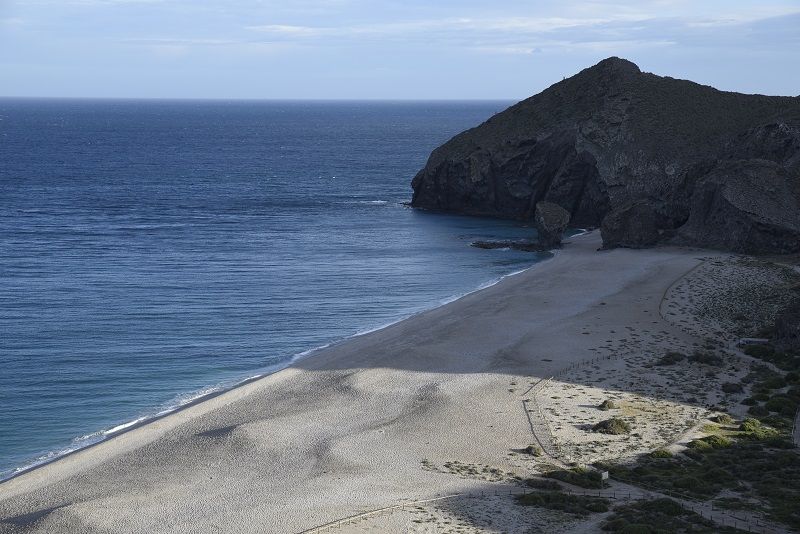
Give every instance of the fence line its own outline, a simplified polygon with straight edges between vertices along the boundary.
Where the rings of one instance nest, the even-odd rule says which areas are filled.
[[[561,455],[560,451],[557,446],[548,422],[543,413],[536,397],[538,392],[542,390],[552,378],[542,379],[529,390],[531,398],[522,400],[522,405],[529,423],[531,431],[535,439],[542,448],[543,452],[552,458],[557,460]],[[538,417],[531,417],[528,407],[531,403],[535,409]]]
[[[638,481],[633,481],[616,475],[612,478],[617,481],[631,486],[643,488],[652,495],[657,494],[668,497],[672,499],[685,509],[690,510],[696,513],[713,521],[713,517],[714,508],[713,501],[704,501],[688,495],[669,489],[660,488],[649,483]],[[762,529],[763,532],[783,532],[783,529],[773,527],[762,521],[758,516],[751,519],[736,516],[733,512],[716,514],[721,515],[743,523],[748,525],[748,529],[754,524]],[[710,507],[711,511],[706,513],[702,506],[703,503],[707,503]]]
[[[301,531],[297,534],[311,534],[325,531],[329,529],[354,523],[354,522],[385,514],[389,514],[395,511],[422,504],[447,500],[459,497],[472,498],[483,498],[504,495],[516,495],[520,496],[537,493],[520,486],[516,487],[471,493],[457,493],[428,499],[410,500],[400,504],[384,507],[353,515]],[[633,493],[613,490],[571,490],[563,487],[563,493],[578,495],[605,497],[615,499],[632,498]]]
[[[541,492],[532,491],[520,486],[516,487],[471,493],[458,493],[427,499],[411,500],[392,506],[384,507],[353,515],[301,531],[297,534],[311,534],[324,532],[330,529],[347,525],[366,519],[394,512],[422,504],[444,501],[460,497],[469,498],[483,498],[504,495],[515,495],[522,496]],[[673,498],[672,500],[685,509],[693,512],[717,524],[746,530],[748,532],[754,532],[766,534],[781,534],[784,530],[765,523],[758,518],[751,519],[738,517],[732,514],[724,513],[714,513],[713,504],[710,512],[701,507],[698,501],[683,502]],[[629,490],[625,491],[611,488],[592,490],[587,489],[575,490],[561,486],[561,492],[572,495],[602,498],[617,500],[631,500],[635,498],[636,492]],[[664,493],[643,489],[639,497],[653,497]]]
[[[542,447],[545,453],[560,461],[562,454],[553,435],[547,420],[536,397],[554,378],[559,377],[584,366],[596,364],[604,361],[617,359],[621,357],[617,352],[573,363],[559,370],[552,376],[538,382],[527,391],[531,396],[531,401],[543,423],[538,425],[534,424],[527,409],[526,413],[534,436]],[[673,499],[686,499],[689,503],[675,500],[680,506],[716,523],[737,528],[746,528],[748,532],[762,532],[768,534],[783,532],[781,530],[764,523],[758,518],[754,518],[755,525],[748,519],[737,517],[733,514],[713,513],[713,502],[709,501],[711,508],[711,512],[707,512],[699,503],[702,502],[675,492],[650,489],[668,497],[674,495]],[[800,409],[797,410],[792,431],[792,438],[797,445],[800,438],[797,431],[800,426]],[[546,434],[552,447],[548,450],[535,430],[535,426],[542,427],[546,430]],[[627,482],[632,485],[644,487],[647,492],[648,484]],[[724,523],[727,517],[729,523]],[[526,406],[525,399],[522,406]],[[596,495],[600,496],[600,489]],[[569,492],[575,494],[583,494],[575,492]],[[720,523],[720,515],[723,519]],[[754,526],[758,530],[753,530]]]
[[[533,436],[547,455],[558,460],[562,454],[555,440],[547,420],[536,397],[554,379],[581,367],[620,358],[620,354],[614,353],[576,362],[559,370],[552,376],[542,379],[527,390],[523,396],[530,395],[531,399],[523,399],[522,402]],[[712,511],[705,510],[701,505],[702,501],[668,490],[659,489],[645,483],[631,482],[615,477],[618,481],[641,488],[652,497],[656,493],[671,498],[684,509],[689,510],[717,524],[767,534],[780,533],[784,530],[762,522],[758,517],[750,519],[725,513],[714,514],[713,501],[708,501]],[[298,534],[310,534],[353,523],[365,519],[400,510],[416,505],[447,500],[459,497],[480,498],[501,495],[525,495],[537,492],[521,488],[516,490],[512,488],[505,491],[498,490],[467,494],[459,493],[428,499],[414,500],[353,515],[302,531]],[[575,495],[616,499],[632,499],[634,491],[604,490],[575,490],[561,487],[564,493]],[[799,446],[798,428],[800,424],[800,408],[795,415],[792,431],[792,440]],[[532,418],[528,408],[529,403],[533,405],[539,418]]]
[[[419,500],[413,500],[400,504],[376,509],[353,515],[305,530],[300,531],[298,534],[310,534],[324,531],[336,527],[345,525],[360,520],[386,513],[390,513],[399,509],[403,509],[407,506],[416,505],[431,502],[451,499],[465,494],[458,493],[436,498]]]
[[[607,354],[573,363],[559,370],[552,376],[542,379],[527,390],[523,396],[530,396],[530,399],[523,399],[523,404],[533,436],[542,448],[545,454],[556,460],[560,461],[563,455],[550,427],[548,420],[545,416],[537,399],[537,395],[555,378],[586,365],[592,365],[604,361],[621,358],[618,353]],[[535,409],[538,417],[531,418],[530,413],[527,407],[530,402]]]

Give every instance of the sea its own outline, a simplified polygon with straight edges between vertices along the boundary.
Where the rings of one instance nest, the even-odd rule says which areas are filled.
[[[472,240],[531,238],[536,231],[519,222],[431,213],[410,208],[411,180],[433,149],[457,133],[480,123],[511,104],[506,102],[329,102],[0,99],[0,480],[92,444],[205,396],[282,368],[319,348],[378,328],[449,301],[545,260],[549,255],[470,247]]]

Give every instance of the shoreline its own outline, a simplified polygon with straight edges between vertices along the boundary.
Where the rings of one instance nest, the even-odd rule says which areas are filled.
[[[456,491],[470,492],[485,487],[486,480],[465,478],[423,467],[456,460],[499,468],[505,472],[522,468],[507,452],[533,441],[515,387],[592,356],[606,340],[628,337],[626,329],[654,319],[662,329],[670,326],[657,315],[662,293],[711,252],[680,248],[598,251],[599,235],[595,232],[574,237],[555,257],[449,303],[316,352],[285,369],[241,385],[19,475],[0,484],[0,518],[27,518],[26,514],[47,513],[29,524],[30,531],[77,530],[88,532],[183,532],[223,528],[249,532],[300,531],[369,508]]]
[[[319,346],[296,353],[284,362],[270,366],[256,374],[194,397],[172,408],[166,408],[152,415],[144,415],[132,420],[121,423],[111,428],[97,431],[93,434],[103,434],[102,438],[90,443],[57,453],[52,458],[14,469],[9,476],[0,476],[0,486],[21,476],[75,454],[108,442],[119,436],[165,418],[203,402],[210,400],[231,391],[266,378],[291,367],[301,360],[312,357],[319,352],[346,343],[352,339],[375,333],[417,316],[448,305],[470,295],[497,285],[507,278],[519,275],[555,257],[559,249],[549,251],[553,256],[535,262],[526,268],[509,273],[484,283],[469,291],[446,298],[431,306],[400,317],[382,325],[355,333]],[[572,239],[589,234],[592,231],[580,230],[575,234],[567,238]],[[43,455],[50,454],[54,451],[49,451]],[[215,387],[210,385],[206,389]]]

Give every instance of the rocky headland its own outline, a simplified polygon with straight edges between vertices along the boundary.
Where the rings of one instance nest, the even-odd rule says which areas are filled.
[[[643,73],[633,62],[611,57],[498,114],[481,125],[460,134],[435,150],[412,182],[414,207],[475,215],[534,220],[537,204],[543,201],[559,206],[569,213],[572,227],[601,227],[604,247],[646,247],[664,243],[690,245],[747,253],[790,253],[800,251],[800,97],[778,97],[725,92],[689,81]]]

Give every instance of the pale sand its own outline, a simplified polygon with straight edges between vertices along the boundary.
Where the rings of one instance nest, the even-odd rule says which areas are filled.
[[[73,532],[295,532],[366,510],[397,504],[402,499],[424,499],[451,493],[492,490],[491,472],[458,476],[422,465],[442,466],[446,462],[483,465],[522,476],[535,472],[536,464],[511,451],[533,441],[522,401],[531,383],[630,340],[662,342],[665,338],[688,346],[696,340],[659,314],[662,297],[673,283],[713,253],[680,249],[595,251],[601,243],[597,232],[573,239],[555,258],[491,287],[379,331],[353,339],[320,352],[294,366],[23,475],[0,486],[0,531]]]

